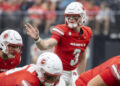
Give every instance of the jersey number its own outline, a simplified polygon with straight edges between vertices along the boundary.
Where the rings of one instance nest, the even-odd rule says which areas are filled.
[[[76,59],[72,60],[71,59],[70,65],[72,66],[77,64],[78,62],[81,51],[80,49],[75,49],[73,53],[75,55],[74,58]]]

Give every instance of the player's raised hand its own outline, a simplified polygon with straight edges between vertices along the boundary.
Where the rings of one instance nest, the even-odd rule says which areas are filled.
[[[37,27],[30,25],[32,24],[27,23],[26,25],[25,23],[25,29],[27,30],[27,34],[33,39],[35,40],[39,38],[39,29],[38,31]]]

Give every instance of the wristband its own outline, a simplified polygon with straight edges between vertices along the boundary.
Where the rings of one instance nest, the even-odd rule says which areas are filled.
[[[40,36],[37,40],[34,40],[35,43],[39,43],[41,40]]]

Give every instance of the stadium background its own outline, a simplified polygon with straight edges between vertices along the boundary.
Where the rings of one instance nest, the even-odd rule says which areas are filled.
[[[26,29],[25,31],[24,24],[27,22],[29,22],[38,26],[40,32],[40,36],[43,38],[47,38],[50,37],[51,33],[51,29],[54,25],[59,24],[63,24],[64,22],[64,10],[67,5],[71,2],[74,1],[78,1],[82,3],[83,3],[84,7],[87,11],[88,17],[88,23],[87,25],[91,27],[93,31],[93,35],[90,45],[89,43],[87,58],[88,58],[86,70],[94,67],[98,65],[102,62],[108,59],[113,56],[119,55],[120,53],[120,4],[120,0],[0,0],[0,33],[5,30],[8,29],[14,29],[18,31],[22,36],[24,45],[22,56],[22,61],[20,65],[18,66],[22,66],[31,63],[31,51],[30,53],[31,45],[34,43],[32,39],[26,34]],[[32,6],[36,6],[36,8],[32,8]],[[98,29],[99,27],[99,31]]]

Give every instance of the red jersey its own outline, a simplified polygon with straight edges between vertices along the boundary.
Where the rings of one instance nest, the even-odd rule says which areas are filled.
[[[120,83],[118,82],[120,79],[120,71],[119,73],[120,69],[119,66],[120,68],[120,56],[116,56],[112,58],[100,65],[96,67],[95,68],[81,74],[80,76],[76,81],[76,86],[87,86],[87,83],[94,77],[99,74],[102,78],[106,84],[108,86],[120,86]]]
[[[0,72],[1,72],[14,68],[19,64],[20,64],[21,59],[21,55],[19,54],[18,54],[14,57],[16,58],[10,58],[12,59],[5,60],[0,57]]]
[[[72,70],[74,70],[77,66],[80,61],[80,57],[82,52],[84,52],[84,51],[88,45],[90,41],[92,34],[91,28],[87,27],[88,26],[83,26],[82,25],[81,30],[80,32],[76,32],[73,30],[69,28],[67,28],[69,27],[65,24],[61,25],[58,25],[53,28],[53,33],[51,37],[52,38],[56,39],[58,43],[55,47],[55,53],[61,58],[63,65],[63,69],[67,71]],[[82,35],[80,35],[80,33],[82,30]]]
[[[29,65],[23,67],[12,69],[8,71],[4,72],[0,74],[0,85],[3,86],[40,86],[40,82],[36,74],[35,69],[35,65],[31,65],[33,64]],[[29,85],[21,85],[24,84],[24,80],[25,81],[29,82]]]
[[[21,10],[20,9],[20,4],[18,4],[12,5],[7,2],[4,2],[3,5],[3,11],[11,11],[12,12]]]
[[[31,14],[28,16],[32,19],[43,19],[44,13],[47,11],[41,6],[33,6],[28,9],[28,13]]]

